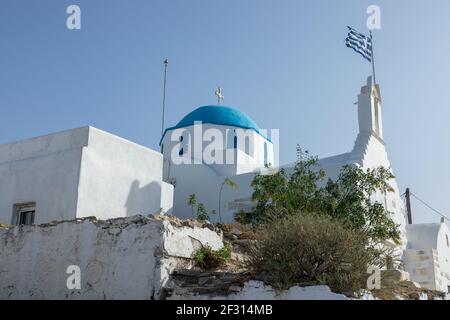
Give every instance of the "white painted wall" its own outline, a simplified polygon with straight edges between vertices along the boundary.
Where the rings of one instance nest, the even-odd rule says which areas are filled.
[[[195,194],[198,203],[203,203],[209,214],[214,210],[219,213],[219,197],[220,187],[226,177],[220,175],[209,166],[199,165],[185,165],[183,166],[173,166],[171,169],[173,176],[178,178],[173,180],[175,185],[174,192],[174,207],[173,211],[175,215],[181,218],[190,218],[192,215],[191,208],[188,204],[188,199],[191,194]],[[243,199],[250,199],[252,195],[253,191],[250,184],[257,173],[248,173],[229,177],[238,184],[239,188],[238,190],[225,186],[222,191],[221,214],[224,222],[233,223],[233,215],[236,210],[230,207],[231,204]],[[215,222],[219,221],[218,214],[214,215],[210,214],[211,221]]]
[[[389,160],[388,155],[383,137],[382,116],[381,95],[379,86],[372,83],[372,77],[368,77],[366,85],[362,87],[358,97],[358,114],[359,132],[352,151],[349,155],[347,162],[357,165],[365,169],[373,169],[381,166],[388,169],[393,173],[393,169]],[[386,194],[379,193],[375,195],[373,200],[382,203],[385,207],[387,211],[392,212],[391,218],[398,225],[401,232],[402,242],[403,249],[406,244],[406,212],[404,204],[401,198],[396,179],[393,179],[389,182],[394,191]]]
[[[53,221],[70,220],[76,217],[95,216],[104,219],[108,218],[157,213],[161,208],[166,212],[171,212],[173,204],[173,187],[162,181],[162,154],[113,135],[91,127],[80,128],[17,142],[0,146],[0,223],[11,223],[15,204],[30,202],[36,202],[35,224]]]
[[[384,142],[379,140],[380,139],[373,135],[368,136],[360,133],[356,140],[354,148],[349,157],[349,162],[357,165],[365,169],[374,169],[380,166],[391,170],[395,177],[395,175],[388,157],[387,151]],[[395,223],[399,225],[399,229],[401,232],[402,244],[403,248],[406,244],[406,233],[405,229],[406,225],[406,210],[395,178],[389,181],[390,186],[392,187],[393,191],[385,194],[379,193],[374,195],[373,200],[378,202],[384,205],[387,211],[392,212],[391,217]]]
[[[404,255],[404,260],[405,269],[409,274],[411,280],[419,284],[421,287],[432,290],[436,290],[446,292],[447,288],[443,286],[442,280],[439,275],[438,264],[438,259],[439,261],[437,250],[433,249],[422,250],[406,249]]]
[[[360,92],[358,96],[358,114],[359,132],[367,134],[373,134],[383,139],[382,117],[381,102],[381,98],[380,89],[378,84],[373,84],[372,77],[369,75],[366,85],[362,87]]]
[[[264,153],[264,145],[267,145],[268,156],[267,162],[275,165],[273,144],[262,136],[253,130],[246,130],[230,126],[208,124],[205,124],[170,130],[165,134],[162,144],[164,159],[166,158],[165,167],[167,167],[169,160],[173,162],[174,154],[177,158],[179,150],[183,148],[184,152],[185,162],[194,163],[212,167],[219,174],[223,176],[232,176],[246,173],[254,171],[264,166],[265,162]],[[223,140],[217,140],[222,148],[217,150],[216,155],[220,153],[222,164],[215,164],[205,163],[201,158],[206,154],[210,154],[211,149],[207,147],[211,144],[213,139],[205,133],[213,129]],[[168,168],[164,168],[164,179],[176,178]],[[242,139],[238,139],[238,148],[234,150],[234,137],[236,133],[240,137],[246,137]],[[201,137],[194,142],[195,137]],[[232,160],[232,165],[228,159]],[[242,132],[240,136],[238,132]]]
[[[206,228],[176,226],[165,220],[137,216],[107,221],[95,221],[87,219],[60,223],[54,225],[24,226],[7,229],[0,227],[0,242],[2,246],[0,253],[0,299],[143,299],[160,298],[161,291],[173,269],[180,265],[185,266],[185,260],[179,258],[190,258],[197,249],[203,245],[208,245],[216,250],[224,246],[220,235]],[[81,270],[81,289],[67,289],[66,282],[69,276],[66,272],[68,265],[78,265]]]
[[[162,181],[162,157],[160,153],[91,127],[89,134],[89,144],[83,150],[78,196],[77,217],[95,216],[101,219],[128,216],[139,214],[156,214],[162,208],[164,212],[171,212],[173,194],[172,187]]]
[[[228,126],[203,124],[200,131],[196,131],[201,127],[190,126],[183,129],[172,138],[173,130],[167,132],[163,139],[164,169],[164,180],[174,184],[174,213],[181,218],[188,218],[192,217],[192,211],[187,202],[190,195],[195,193],[198,203],[203,203],[209,214],[214,211],[219,212],[219,195],[220,187],[227,176],[239,184],[239,191],[225,186],[222,193],[221,214],[224,222],[232,222],[235,210],[229,209],[229,204],[238,199],[251,197],[252,192],[250,184],[255,174],[265,169],[264,164],[264,142],[268,147],[268,162],[274,164],[273,144],[251,129],[245,131],[249,136],[249,141],[253,141],[254,146],[246,148],[241,143],[243,139],[238,139],[238,148],[234,150],[234,132],[240,128]],[[209,164],[202,162],[194,148],[194,135],[202,136],[208,129],[214,129],[221,133],[224,140],[222,144],[226,149],[217,151],[223,154],[222,159],[225,160],[228,152],[228,159],[233,159],[233,164]],[[184,151],[185,164],[177,164],[172,161],[174,151],[176,156],[181,147]],[[204,141],[199,149],[201,156],[210,142]],[[211,221],[219,221],[219,216],[210,214]],[[180,136],[184,136],[180,143]]]
[[[420,283],[423,287],[444,292],[448,292],[448,287],[450,283],[450,231],[445,223],[431,223],[429,224],[413,224],[406,227],[408,240],[407,249],[405,252],[405,270],[409,272],[412,280]]]
[[[72,219],[76,217],[78,184],[82,151],[83,147],[87,146],[89,131],[86,127],[8,144],[0,145],[0,223],[12,223],[13,209],[14,204],[30,202],[36,202],[37,210],[34,223],[41,223],[54,220]]]

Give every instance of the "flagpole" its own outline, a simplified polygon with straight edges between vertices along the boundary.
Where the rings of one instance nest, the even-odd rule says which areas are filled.
[[[165,121],[165,114],[166,96],[167,78],[167,74],[168,62],[169,64],[168,59],[165,59],[164,62],[164,83],[163,94],[162,113],[162,117],[161,134],[161,138],[164,133]]]
[[[372,32],[370,29],[370,34],[372,47],[371,54],[372,69],[373,77],[373,84],[376,85],[375,68],[374,50],[373,37]]]

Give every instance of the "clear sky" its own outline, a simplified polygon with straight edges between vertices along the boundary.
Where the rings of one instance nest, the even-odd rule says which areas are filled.
[[[219,85],[223,88],[225,104],[240,109],[248,114],[264,129],[280,128],[280,163],[293,162],[296,144],[321,157],[351,151],[357,133],[356,96],[370,72],[370,64],[344,45],[347,24],[366,33],[366,9],[371,3],[380,6],[382,29],[375,33],[375,55],[377,66],[377,78],[382,90],[384,135],[391,161],[402,191],[407,187],[439,210],[450,216],[450,145],[450,40],[450,0],[405,0],[387,1],[343,0],[337,1],[265,0],[160,0],[0,0],[0,144],[88,124],[158,150],[161,115],[163,61],[166,57],[170,59],[166,125],[173,125],[197,106],[215,103],[214,89]],[[66,8],[72,4],[80,5],[82,14],[82,29],[69,31],[66,27]],[[413,199],[414,222],[438,222],[439,218]]]

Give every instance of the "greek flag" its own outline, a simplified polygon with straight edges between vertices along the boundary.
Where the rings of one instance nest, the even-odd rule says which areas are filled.
[[[372,63],[372,36],[368,37],[358,32],[354,29],[348,26],[349,31],[347,37],[345,41],[346,42],[346,46],[352,49],[356,52],[360,54],[367,60]]]

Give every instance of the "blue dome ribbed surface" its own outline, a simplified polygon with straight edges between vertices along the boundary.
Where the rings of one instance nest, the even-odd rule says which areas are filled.
[[[198,108],[191,112],[182,119],[174,128],[180,128],[189,126],[194,125],[194,122],[199,121],[203,123],[207,123],[221,125],[232,126],[249,129],[254,129],[255,131],[259,131],[259,127],[249,116],[242,112],[236,109],[230,107],[224,106],[203,106]]]
[[[176,126],[168,128],[165,131],[163,137],[167,131],[194,125],[194,123],[200,121],[204,124],[212,124],[237,127],[245,129],[251,129],[259,133],[260,133],[260,128],[250,117],[243,112],[231,107],[225,106],[210,105],[200,107],[187,114]]]

